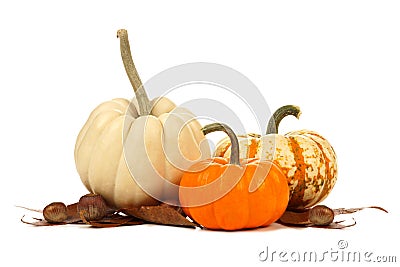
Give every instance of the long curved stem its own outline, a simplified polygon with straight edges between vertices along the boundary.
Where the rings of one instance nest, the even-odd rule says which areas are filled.
[[[301,114],[300,108],[298,106],[290,105],[286,105],[277,109],[269,120],[266,132],[267,136],[269,134],[277,134],[279,125],[283,118],[284,118],[289,115],[295,116],[298,120]]]
[[[234,132],[229,126],[223,123],[213,123],[207,125],[202,128],[203,134],[206,135],[209,133],[217,131],[222,131],[226,133],[230,139],[231,143],[231,149],[230,164],[232,164],[240,166],[239,149],[239,145],[238,140],[235,133]]]
[[[127,30],[121,29],[117,31],[117,36],[120,40],[120,48],[122,60],[127,74],[129,78],[131,84],[135,92],[139,107],[139,111],[141,116],[150,115],[151,109],[150,102],[142,83],[133,61],[131,53]]]

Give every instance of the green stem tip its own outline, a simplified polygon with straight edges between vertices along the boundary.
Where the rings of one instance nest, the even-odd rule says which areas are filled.
[[[138,73],[135,66],[131,53],[127,30],[123,29],[117,30],[117,36],[120,40],[120,50],[123,63],[127,74],[131,84],[134,90],[138,103],[139,108],[139,112],[141,116],[149,115],[151,111],[151,107],[149,99],[143,86],[142,82]]]
[[[294,116],[298,119],[301,115],[301,111],[299,107],[294,105],[286,105],[277,109],[272,116],[269,121],[267,127],[266,134],[277,134],[279,125],[283,118],[290,115]]]
[[[217,131],[222,131],[226,133],[230,139],[231,143],[231,149],[230,164],[232,164],[240,166],[239,149],[239,145],[237,137],[233,130],[227,125],[223,123],[214,123],[206,125],[202,128],[203,134],[206,135],[209,133]]]

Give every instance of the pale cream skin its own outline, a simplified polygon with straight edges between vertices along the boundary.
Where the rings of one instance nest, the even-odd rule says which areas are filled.
[[[138,207],[142,205],[151,205],[158,202],[142,190],[141,186],[137,184],[131,172],[131,168],[135,168],[134,173],[146,178],[147,186],[151,187],[153,193],[166,199],[177,197],[164,191],[164,183],[162,178],[178,186],[184,170],[201,158],[207,157],[207,151],[206,142],[202,142],[205,138],[201,130],[201,126],[196,120],[192,120],[189,111],[184,112],[183,108],[177,108],[168,98],[161,98],[156,104],[150,115],[140,117],[134,106],[128,100],[120,98],[100,104],[91,114],[79,134],[75,145],[75,157],[76,167],[83,183],[90,192],[102,195],[110,205],[118,207]],[[177,136],[177,129],[180,129]]]
[[[118,98],[103,103],[94,109],[77,137],[74,154],[77,170],[83,183],[90,192],[102,195],[108,204],[117,208],[125,208],[156,204],[160,201],[178,199],[178,192],[177,188],[184,171],[197,161],[210,157],[210,151],[199,123],[191,112],[186,109],[177,106],[169,99],[162,97],[149,101],[136,70],[131,57],[128,39],[126,30],[119,30],[118,35],[121,41],[121,53],[125,68],[135,92],[136,97],[132,102],[126,99]]]

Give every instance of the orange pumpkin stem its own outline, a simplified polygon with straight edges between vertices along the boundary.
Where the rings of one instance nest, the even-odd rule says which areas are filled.
[[[240,166],[239,149],[239,145],[238,140],[235,133],[234,132],[229,126],[223,123],[213,123],[207,125],[202,128],[203,134],[206,135],[209,133],[217,131],[222,131],[226,133],[230,139],[231,143],[231,149],[230,164],[232,164]]]
[[[122,60],[127,74],[131,84],[133,88],[138,102],[139,110],[141,116],[149,115],[151,111],[151,107],[149,99],[144,88],[141,80],[134,64],[131,53],[127,30],[121,29],[117,31],[117,36],[120,40],[120,48]]]
[[[300,117],[301,113],[300,109],[298,106],[290,105],[286,105],[277,109],[269,120],[266,132],[267,136],[269,134],[277,134],[279,125],[283,118],[290,115],[294,116],[298,119]]]

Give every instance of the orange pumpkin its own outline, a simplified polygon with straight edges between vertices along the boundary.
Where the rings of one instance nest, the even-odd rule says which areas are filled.
[[[180,182],[179,199],[184,212],[196,222],[209,229],[216,229],[233,230],[266,226],[278,220],[287,208],[289,197],[289,190],[285,176],[278,166],[271,161],[266,160],[250,159],[239,160],[239,147],[236,136],[226,124],[215,123],[206,126],[202,129],[205,134],[215,131],[223,131],[227,133],[233,145],[230,161],[225,158],[218,157],[199,162],[193,165],[189,170],[185,171]]]
[[[278,134],[278,128],[279,124],[284,117],[291,115],[298,118],[300,114],[299,106],[288,105],[280,108],[274,113],[267,127],[267,134],[263,136],[251,133],[246,135],[238,136],[240,147],[240,158],[251,158],[256,157],[262,159],[272,160],[280,167],[287,177],[287,182],[290,188],[290,197],[288,209],[295,210],[300,210],[314,206],[326,198],[331,191],[337,180],[337,161],[335,151],[328,141],[321,135],[313,131],[307,130],[292,131],[283,135]],[[231,141],[227,138],[223,138],[216,146],[214,156],[225,157],[229,157],[231,153]]]

